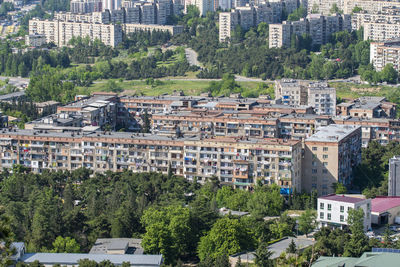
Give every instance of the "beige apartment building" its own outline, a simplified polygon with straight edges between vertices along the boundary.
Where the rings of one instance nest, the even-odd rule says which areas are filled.
[[[319,14],[309,14],[307,18],[292,22],[288,21],[284,21],[280,24],[269,24],[269,48],[289,47],[291,43],[291,37],[293,34],[301,36],[303,34],[307,34],[311,37],[313,45],[320,45],[324,44],[329,40],[329,36],[334,33],[340,31],[351,31],[351,19],[349,15],[336,14],[331,16],[323,16]]]
[[[154,24],[150,25],[140,24],[131,24],[125,23],[127,24],[122,24],[122,29],[124,33],[125,34],[134,33],[132,32],[141,31],[154,31],[152,30],[159,31],[170,32],[171,35],[176,35],[182,33],[184,29],[184,27],[180,25],[160,25]]]
[[[307,105],[307,86],[309,82],[292,79],[283,79],[275,81],[275,99],[280,100],[283,104],[299,106],[300,105]]]
[[[374,25],[373,23],[387,23],[396,24],[400,23],[400,14],[398,13],[392,14],[389,12],[381,12],[377,14],[372,14],[363,12],[361,13],[354,13],[351,17],[352,22],[351,22],[353,31],[354,30],[359,30],[362,26],[363,28],[366,23],[372,23],[372,25]]]
[[[275,183],[284,188],[288,189],[301,188],[301,142],[296,140],[237,138],[217,137],[203,138],[199,137],[177,138],[146,134],[137,134],[117,132],[90,132],[86,133],[56,132],[24,130],[2,130],[0,134],[0,168],[11,168],[15,164],[21,164],[39,173],[46,169],[51,170],[72,170],[82,167],[88,168],[96,172],[130,170],[134,172],[158,172],[167,173],[170,165],[176,175],[184,176],[189,180],[197,180],[202,183],[208,178],[216,176],[224,183],[233,185],[239,188],[248,188],[253,186],[257,179],[267,184]]]
[[[399,31],[400,33],[400,23],[395,23],[387,22],[383,21],[385,22],[372,22],[364,23],[364,40],[379,41],[387,41],[395,38],[399,38],[400,36]]]
[[[395,39],[379,42],[370,42],[370,63],[374,66],[375,70],[380,71],[388,64],[392,64],[394,68],[398,71],[400,71],[400,39]],[[400,26],[400,24],[397,25]]]
[[[352,13],[354,8],[357,7],[361,8],[364,11],[371,14],[376,14],[389,7],[400,7],[400,2],[394,1],[366,0],[344,0],[343,3],[343,10],[344,14],[350,14]]]
[[[319,195],[326,195],[334,192],[333,183],[342,183],[346,185],[351,184],[353,175],[353,168],[361,162],[361,126],[331,124],[331,125],[320,128],[315,134],[305,140],[304,145],[304,156],[302,169],[303,171],[303,185],[302,189],[310,193],[313,189],[317,190]]]
[[[46,36],[46,40],[48,43],[52,42],[58,46],[66,46],[71,39],[75,37],[89,38],[92,40],[98,39],[106,45],[114,47],[122,41],[122,30],[121,25],[90,23],[69,22],[54,20],[55,21],[33,19],[29,21],[29,34],[42,34]]]
[[[221,12],[219,15],[219,41],[222,42],[229,40],[232,36],[231,34],[234,29],[239,22],[239,14],[233,10],[234,11],[228,12]]]

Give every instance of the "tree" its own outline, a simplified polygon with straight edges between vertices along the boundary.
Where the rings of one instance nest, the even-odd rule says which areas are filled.
[[[261,242],[256,250],[254,254],[255,258],[255,262],[256,266],[261,267],[273,267],[274,265],[272,260],[271,257],[273,253],[268,249],[268,244],[265,242]]]
[[[307,9],[302,5],[300,5],[297,9],[290,14],[289,13],[288,20],[289,21],[297,21],[303,18],[307,15]]]
[[[387,248],[389,248],[393,246],[393,238],[391,236],[393,233],[390,228],[388,223],[385,227],[385,229],[383,235],[384,246]]]
[[[345,244],[344,251],[344,256],[349,257],[357,257],[361,256],[361,254],[369,249],[368,241],[368,237],[364,233],[364,213],[363,209],[359,208],[360,209],[352,209],[348,211],[348,215],[347,222],[349,226],[351,233],[351,237],[349,241]]]
[[[280,187],[274,184],[270,186],[262,185],[258,185],[256,186],[253,194],[248,202],[248,208],[251,214],[257,218],[261,218],[267,216],[275,216],[280,214],[283,208],[284,201],[280,193]]]
[[[398,75],[398,73],[394,68],[392,64],[386,64],[384,68],[383,69],[380,74],[382,81],[386,81],[386,82],[394,84],[397,83]]]
[[[64,238],[60,236],[59,235],[53,243],[53,248],[52,252],[55,253],[79,253],[80,251],[80,246],[76,241],[75,239],[68,237]]]
[[[142,132],[145,133],[149,133],[150,131],[151,124],[150,121],[149,115],[147,109],[145,109],[145,111],[142,117],[143,123]]]
[[[333,185],[332,185],[335,191],[335,194],[345,194],[347,192],[347,188],[341,183],[333,183]]]
[[[2,207],[0,207],[0,266],[11,266],[12,264],[10,257],[12,255],[12,251],[10,248],[10,246],[12,234],[10,226],[10,221],[9,217],[4,214],[3,213]]]
[[[245,227],[240,223],[238,219],[232,219],[225,217],[218,220],[213,226],[209,233],[201,238],[198,247],[198,256],[202,261],[209,257],[216,259],[218,256],[227,255],[231,255],[252,248],[254,244],[254,237],[250,234],[250,230]]]
[[[273,234],[275,238],[282,238],[286,236],[293,236],[296,223],[296,221],[290,217],[288,216],[287,212],[283,212],[279,218],[279,219],[274,221],[270,226],[270,229]]]
[[[185,254],[193,239],[191,232],[190,221],[190,214],[189,209],[176,205],[172,205],[158,209],[151,207],[145,211],[142,217],[142,222],[145,227],[146,231],[145,235],[143,237],[142,245],[146,253],[161,254],[165,256],[165,260],[167,264],[175,263],[177,259]]]
[[[303,212],[299,218],[299,224],[298,226],[300,231],[306,234],[306,236],[307,236],[309,232],[313,230],[316,226],[316,223],[315,223],[317,215],[315,210],[308,209],[307,210]]]
[[[297,249],[296,245],[294,241],[294,239],[292,239],[287,249],[286,250],[287,254],[288,253],[294,254],[297,253]]]
[[[108,80],[107,85],[108,88],[111,92],[118,93],[123,91],[122,87],[118,84],[117,83],[116,81],[112,80]]]
[[[331,8],[330,11],[331,14],[342,13],[343,13],[338,7],[336,3],[334,3]]]

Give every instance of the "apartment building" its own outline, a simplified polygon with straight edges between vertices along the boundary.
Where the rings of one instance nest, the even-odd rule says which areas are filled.
[[[308,105],[314,107],[315,114],[323,115],[327,115],[334,116],[336,113],[336,89],[329,87],[326,82],[311,82],[308,86]]]
[[[229,12],[221,12],[219,15],[219,39],[221,43],[227,40],[231,37],[231,33],[237,25],[240,25],[243,29],[247,30],[252,27],[256,26],[262,22],[265,22],[269,24],[279,22],[281,21],[282,6],[283,6],[282,2],[279,1],[275,2],[270,2],[258,5],[248,5],[238,6],[234,9]],[[292,1],[287,1],[292,8],[294,2]],[[297,7],[297,1],[296,4]]]
[[[280,130],[278,137],[283,138],[294,139],[303,141],[311,136],[321,127],[327,126],[334,123],[330,116],[311,114],[301,114],[291,113],[279,117],[279,123],[278,130]]]
[[[284,21],[280,24],[270,24],[269,27],[269,48],[275,48],[286,47],[290,46],[291,38],[291,32],[292,30],[291,23],[287,21]]]
[[[398,156],[394,156],[393,158],[389,159],[389,166],[388,185],[388,196],[400,196],[400,157]]]
[[[324,15],[331,15],[332,13],[331,11],[335,4],[338,9],[343,11],[344,5],[344,0],[308,0],[307,4],[307,8],[308,14],[315,13],[321,14]]]
[[[348,212],[353,209],[362,209],[364,213],[364,217],[363,221],[364,231],[366,231],[371,228],[371,199],[365,199],[359,196],[345,195],[338,195],[333,194],[329,195],[318,197],[317,204],[317,215],[318,213],[317,221],[320,227],[328,227],[339,228],[343,229],[348,227]]]
[[[66,46],[71,39],[75,37],[81,37],[83,38],[88,37],[92,40],[98,39],[106,45],[114,47],[122,41],[122,26],[117,24],[115,25],[108,24],[90,23],[66,22],[56,20],[54,21],[34,19],[29,21],[29,35],[38,34],[45,35],[47,43],[53,43],[58,46]]]
[[[203,183],[208,177],[217,176],[223,182],[239,188],[249,188],[258,180],[267,183],[275,183],[284,188],[288,189],[301,188],[301,142],[293,140],[238,138],[215,137],[205,138],[198,137],[182,138],[176,138],[147,134],[137,134],[118,132],[102,132],[82,133],[37,131],[27,130],[2,130],[0,134],[1,168],[12,168],[13,164],[21,164],[30,168],[35,172],[41,172],[46,169],[53,170],[70,170],[82,167],[88,168],[97,172],[130,170],[134,172],[145,172],[150,171],[167,173],[170,165],[174,174],[183,176],[190,180],[197,180]]]
[[[26,35],[25,38],[25,44],[32,47],[39,47],[45,44],[46,44],[46,37],[45,35],[33,34],[31,35]]]
[[[368,119],[375,118],[390,118],[394,119],[396,117],[397,109],[397,105],[394,103],[388,102],[385,97],[379,97],[367,96],[365,97],[361,97],[350,102],[344,102],[337,105],[337,109],[336,114],[342,116],[350,116],[358,118],[364,118]]]
[[[352,14],[354,8],[357,7],[362,9],[362,11],[372,14],[376,14],[383,11],[387,8],[393,7],[398,8],[400,7],[400,2],[388,0],[387,1],[373,0],[343,0],[343,10],[344,14]]]
[[[364,40],[379,41],[387,41],[395,38],[399,38],[400,24],[398,23],[393,23],[382,21],[384,22],[372,22],[364,23]]]
[[[172,35],[177,35],[183,32],[184,28],[183,26],[179,25],[160,25],[152,24],[154,25],[136,24],[129,24],[127,23],[122,25],[122,29],[125,35],[126,34],[132,33],[138,31],[159,31],[168,32]]]
[[[392,64],[395,70],[400,71],[400,39],[396,39],[379,42],[370,42],[370,63],[374,66],[375,70],[380,71],[388,64]],[[397,25],[400,26],[400,24]]]
[[[233,10],[234,11],[228,12],[221,12],[219,15],[219,41],[221,42],[228,41],[233,36],[231,35],[234,29],[239,23],[239,14]]]
[[[156,134],[174,136],[187,136],[197,134],[211,136],[231,136],[236,137],[241,136],[245,136],[253,138],[271,138],[278,137],[278,119],[276,118],[264,116],[253,116],[255,115],[236,112],[204,111],[195,112],[189,111],[177,111],[179,112],[154,114],[152,116],[152,132]]]
[[[299,35],[307,34],[311,37],[313,45],[320,45],[324,44],[328,41],[331,34],[340,31],[351,31],[351,17],[347,15],[336,14],[332,16],[323,16],[319,14],[309,14],[306,19],[301,19],[298,21],[293,22],[285,21],[280,24],[269,24],[269,48],[290,47],[291,38],[292,34]]]
[[[341,183],[347,185],[351,184],[353,175],[353,168],[361,162],[361,126],[355,126],[331,124],[327,126],[319,128],[315,134],[310,137],[305,139],[304,144],[303,175],[303,184],[302,189],[308,193],[315,189],[319,195],[326,195],[334,192],[333,183]]]
[[[111,22],[111,15],[109,11],[107,10],[108,11],[100,12],[94,12],[87,14],[79,14],[71,12],[55,12],[54,15],[54,19],[57,20],[67,22],[73,22],[94,23],[100,23],[107,24]]]
[[[381,23],[385,22],[387,23],[396,24],[400,23],[400,13],[391,13],[388,11],[384,12],[380,12],[375,14],[372,14],[364,12],[358,13],[354,13],[351,17],[352,30],[357,30],[361,29],[362,26],[363,28],[365,23]]]
[[[84,13],[101,12],[103,8],[101,0],[74,0],[70,1],[70,11],[73,13]]]
[[[303,82],[299,80],[291,79],[284,79],[280,80],[275,80],[275,100],[280,100],[283,104],[299,106],[302,105],[306,105],[308,101],[307,93],[307,82]]]

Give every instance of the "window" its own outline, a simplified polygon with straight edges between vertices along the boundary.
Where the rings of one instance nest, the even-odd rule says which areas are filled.
[[[328,172],[328,170],[324,169],[322,170],[323,174],[327,174]]]
[[[324,209],[324,203],[320,203],[320,209]]]
[[[323,159],[328,159],[328,155],[323,155]]]
[[[327,219],[330,220],[331,220],[331,213],[328,213],[327,215]]]
[[[328,151],[328,147],[323,147],[323,151],[325,152]]]
[[[328,162],[323,162],[323,166],[325,167],[328,166]]]
[[[312,147],[312,151],[317,151],[317,147]]]
[[[348,207],[347,211],[349,211],[353,208],[350,207]]]
[[[317,173],[317,169],[312,169],[312,173]]]
[[[324,213],[322,212],[320,212],[320,219],[324,219]]]
[[[344,210],[344,206],[340,206],[340,212],[342,212],[343,214]]]
[[[344,215],[340,215],[340,222],[344,222]]]
[[[330,212],[331,208],[331,204],[328,204],[328,209]]]

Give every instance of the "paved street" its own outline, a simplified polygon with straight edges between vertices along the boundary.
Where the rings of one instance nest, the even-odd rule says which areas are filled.
[[[0,76],[0,80],[4,80],[9,79],[9,84],[11,84],[17,87],[23,87],[25,85],[27,86],[29,83],[29,78],[12,77],[10,77]]]

